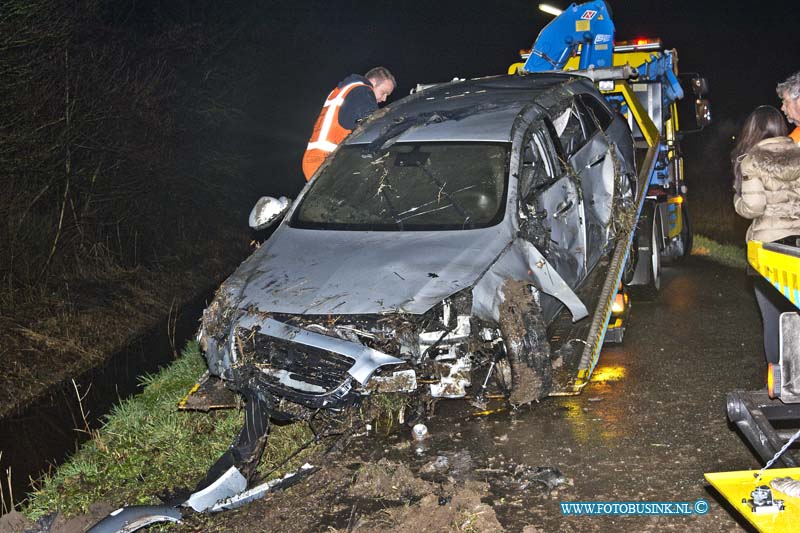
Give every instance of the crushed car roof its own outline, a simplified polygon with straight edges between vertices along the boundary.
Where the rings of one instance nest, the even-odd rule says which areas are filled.
[[[389,139],[398,142],[441,141],[475,141],[506,142],[510,140],[513,123],[521,109],[533,102],[541,93],[568,82],[589,81],[579,77],[561,73],[538,73],[525,75],[498,76],[445,83],[429,87],[402,101],[389,106],[348,139],[347,144],[367,144]]]

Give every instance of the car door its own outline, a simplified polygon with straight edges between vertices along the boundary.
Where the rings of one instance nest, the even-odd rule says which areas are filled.
[[[570,287],[574,287],[586,276],[586,247],[583,220],[583,207],[577,181],[564,165],[556,150],[553,125],[546,119],[535,124],[527,134],[522,153],[522,167],[520,183],[520,207],[519,212],[521,233],[524,238],[534,244]]]
[[[609,243],[611,214],[614,189],[614,158],[609,156],[609,142],[583,101],[589,95],[578,95],[562,106],[566,110],[560,119],[566,123],[559,136],[560,142],[569,166],[575,174],[580,184],[581,195],[583,199],[587,270],[591,270],[605,251]]]

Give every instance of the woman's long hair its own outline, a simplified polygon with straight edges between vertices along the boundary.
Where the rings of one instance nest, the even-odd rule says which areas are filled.
[[[731,158],[734,174],[734,189],[737,194],[741,193],[742,176],[740,167],[741,157],[745,154],[759,142],[768,138],[786,136],[788,132],[788,128],[785,119],[779,110],[772,106],[762,105],[757,108],[747,117],[737,142],[731,154]]]

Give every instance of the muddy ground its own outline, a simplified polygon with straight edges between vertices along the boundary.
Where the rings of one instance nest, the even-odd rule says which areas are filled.
[[[530,408],[478,417],[465,401],[440,401],[434,417],[427,422],[431,435],[420,454],[408,431],[386,440],[363,439],[305,482],[241,510],[218,516],[210,525],[221,530],[254,531],[380,531],[618,531],[729,531],[747,528],[729,513],[703,478],[703,472],[755,468],[760,465],[725,417],[725,393],[737,388],[753,389],[762,386],[765,365],[762,361],[760,319],[746,274],[694,255],[684,262],[665,269],[665,283],[656,302],[635,302],[623,346],[605,348],[593,380],[580,396],[548,399]],[[711,505],[707,515],[686,517],[563,517],[559,501],[691,501],[706,498]],[[559,470],[563,480],[538,470],[539,466]],[[190,521],[188,529],[199,525]]]
[[[760,320],[746,274],[694,255],[681,264],[666,268],[662,293],[654,303],[635,301],[623,346],[605,348],[593,380],[580,396],[551,398],[529,408],[477,416],[465,401],[438,402],[434,416],[426,421],[431,436],[419,447],[406,429],[388,438],[360,437],[345,450],[320,459],[320,470],[295,486],[241,509],[210,517],[192,516],[180,531],[510,531],[728,531],[748,528],[728,511],[702,477],[704,472],[754,468],[760,465],[734,429],[726,422],[725,393],[737,388],[760,388],[764,369],[760,347]],[[616,517],[562,517],[559,501],[694,501],[703,497],[710,502],[710,511],[704,516]]]

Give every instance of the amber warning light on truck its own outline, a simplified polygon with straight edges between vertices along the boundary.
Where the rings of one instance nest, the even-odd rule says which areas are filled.
[[[781,380],[780,366],[769,362],[767,376],[767,386],[768,394],[770,399],[780,398]]]

